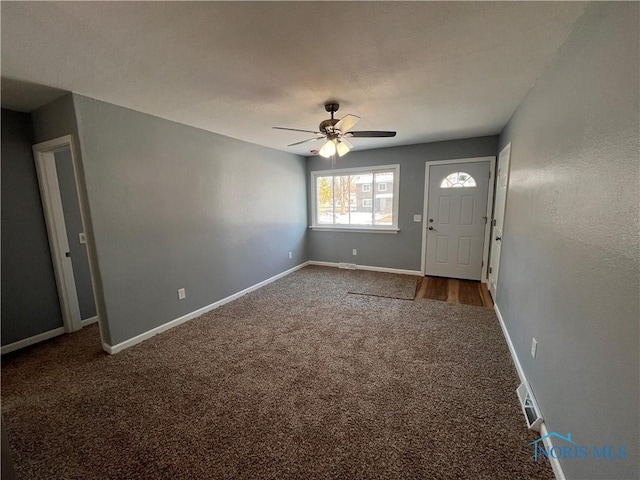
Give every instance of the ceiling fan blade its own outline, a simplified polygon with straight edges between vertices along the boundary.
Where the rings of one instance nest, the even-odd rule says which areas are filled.
[[[350,149],[348,150],[353,149],[354,145],[346,138],[344,136],[340,136],[339,138],[339,142],[343,143]]]
[[[277,127],[275,126],[271,128],[276,129],[292,131],[303,132],[316,134],[320,134],[322,132],[317,131],[313,131],[309,130],[299,129],[284,127]]]
[[[301,144],[312,141],[320,140],[326,138],[323,136],[318,136],[320,137],[316,137],[308,139],[298,142],[287,145],[288,147],[293,146]]]
[[[376,137],[396,137],[396,131],[354,131],[349,133],[345,135],[350,138]]]
[[[357,124],[360,119],[360,117],[354,115],[348,114],[336,123],[333,129],[339,130],[343,133],[347,132]]]

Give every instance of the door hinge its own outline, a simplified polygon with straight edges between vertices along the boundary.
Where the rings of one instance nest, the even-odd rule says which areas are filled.
[[[493,219],[492,222],[492,226],[494,226],[495,228],[496,224],[496,219]]]
[[[489,272],[491,275],[492,271],[492,267],[489,267]]]
[[[482,260],[481,265],[483,268],[484,264],[484,260]]]

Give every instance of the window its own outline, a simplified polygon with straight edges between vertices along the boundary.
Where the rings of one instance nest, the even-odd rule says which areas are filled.
[[[335,170],[311,172],[313,223],[311,228],[320,228],[370,230],[388,230],[397,231],[398,215],[399,165],[391,165],[376,167],[339,169]]]
[[[470,175],[464,172],[454,172],[447,176],[441,183],[440,188],[445,188],[476,187],[476,183],[474,178]]]

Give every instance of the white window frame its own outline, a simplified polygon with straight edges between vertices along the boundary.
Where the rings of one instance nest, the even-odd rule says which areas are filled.
[[[385,182],[379,182],[381,183],[377,183],[377,191],[380,192],[386,192],[387,190],[387,186]]]
[[[388,165],[350,168],[343,168],[330,170],[314,171],[310,171],[310,198],[312,217],[312,224],[309,228],[314,230],[359,232],[370,233],[374,232],[381,233],[397,233],[400,231],[399,224],[399,198],[400,168],[399,164]],[[392,171],[394,176],[393,189],[393,225],[356,225],[334,224],[317,224],[317,206],[316,202],[317,196],[317,177],[334,175],[338,176],[347,175],[368,174],[383,173]],[[375,181],[375,175],[372,180]]]
[[[365,193],[371,192],[371,184],[369,183],[364,183],[366,184],[362,184],[362,192]]]
[[[369,198],[364,198],[366,199],[362,199],[362,207],[366,208],[369,207],[373,207],[373,199]],[[368,204],[366,203],[367,201],[368,203]]]

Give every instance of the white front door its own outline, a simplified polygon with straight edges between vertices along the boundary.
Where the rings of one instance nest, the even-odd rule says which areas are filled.
[[[427,207],[427,227],[425,275],[475,280],[481,280],[485,234],[490,172],[490,161],[479,161],[477,162],[455,163],[429,166],[429,177]]]
[[[498,161],[498,168],[496,178],[496,187],[495,206],[493,222],[493,229],[491,239],[491,250],[489,276],[489,289],[495,302],[496,298],[500,259],[503,231],[505,208],[508,184],[510,159],[510,152],[511,144],[509,143],[500,153]]]

